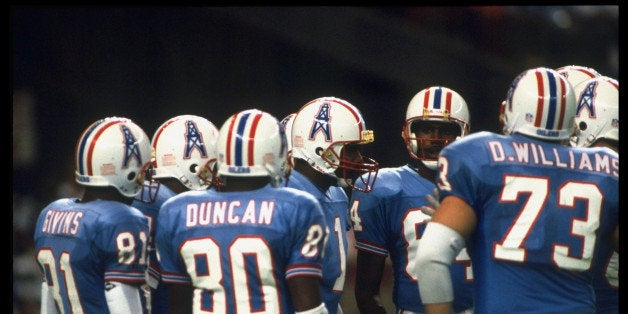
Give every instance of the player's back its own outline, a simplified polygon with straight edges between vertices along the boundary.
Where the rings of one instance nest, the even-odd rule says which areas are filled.
[[[154,314],[167,313],[168,307],[168,294],[167,285],[160,284],[161,278],[161,269],[157,257],[154,239],[155,229],[159,211],[162,204],[171,197],[177,194],[164,184],[155,185],[154,183],[146,182],[143,187],[140,196],[147,196],[145,201],[141,201],[136,198],[131,205],[141,211],[148,219],[150,233],[147,250],[148,262],[148,271],[147,284],[153,289],[150,299],[150,311]],[[143,298],[141,302],[145,303],[147,299]],[[152,202],[147,201],[152,198]]]
[[[478,219],[475,233],[467,243],[467,248],[473,262],[476,297],[475,309],[477,313],[505,312],[509,313],[535,311],[542,309],[553,312],[576,313],[594,310],[590,269],[597,238],[603,243],[609,241],[618,220],[618,155],[610,150],[593,148],[575,149],[568,146],[535,140],[521,135],[503,136],[487,132],[480,132],[455,142],[444,149],[439,162],[445,163],[448,170],[448,181],[439,181],[442,196],[454,194],[466,200],[473,208]]]
[[[194,309],[211,305],[215,311],[229,313],[262,311],[280,313],[294,311],[290,299],[286,279],[305,274],[321,277],[321,253],[324,245],[322,240],[315,244],[310,240],[323,239],[326,226],[324,217],[319,205],[311,195],[291,188],[274,188],[268,185],[260,189],[241,192],[192,191],[182,193],[169,200],[161,207],[156,237],[165,282],[183,282],[191,280],[195,288],[195,295],[203,297],[202,305],[197,302],[201,299],[194,298]]]
[[[321,291],[323,300],[328,308],[330,313],[336,313],[344,288],[346,276],[347,255],[348,245],[346,232],[351,228],[348,218],[348,197],[343,189],[337,186],[330,186],[326,191],[322,191],[310,180],[298,171],[293,169],[288,182],[288,186],[308,193],[315,197],[319,202],[326,218],[326,222],[330,229],[329,236],[325,249],[325,257],[323,261],[323,279],[321,285]]]
[[[429,216],[421,212],[421,206],[428,206],[425,196],[431,194],[435,186],[431,181],[420,176],[417,171],[406,165],[400,167],[379,169],[377,185],[368,193],[357,191],[352,192],[351,206],[356,242],[356,248],[376,255],[390,255],[393,269],[393,301],[398,308],[408,311],[425,312],[419,294],[416,276],[411,275],[420,237],[424,230]],[[454,291],[454,311],[458,312],[472,307],[472,277],[471,263],[464,248],[450,268],[453,279]]]
[[[35,256],[47,277],[55,299],[59,298],[63,301],[64,312],[75,312],[79,309],[87,313],[96,313],[108,308],[105,296],[105,281],[116,281],[130,283],[141,283],[145,282],[146,263],[145,252],[148,236],[148,226],[147,219],[139,210],[119,202],[101,200],[97,200],[86,203],[78,203],[76,199],[67,198],[56,201],[48,205],[40,214],[35,229]]]

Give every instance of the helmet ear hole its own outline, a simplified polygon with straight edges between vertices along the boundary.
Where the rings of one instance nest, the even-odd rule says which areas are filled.
[[[195,162],[193,165],[192,163],[189,167],[189,172],[192,173],[196,173],[198,168],[198,166]]]
[[[578,126],[579,128],[579,130],[584,131],[587,129],[587,123],[583,121],[581,121]]]
[[[127,180],[132,181],[134,180],[136,176],[135,172],[130,172],[127,176]]]
[[[315,154],[318,156],[322,156],[323,150],[325,150],[321,147],[316,147],[315,150]]]

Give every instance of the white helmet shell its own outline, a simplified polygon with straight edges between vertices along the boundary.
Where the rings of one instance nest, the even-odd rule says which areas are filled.
[[[286,134],[287,141],[288,145],[288,151],[290,151],[292,144],[291,139],[292,141],[291,135],[292,127],[296,113],[290,113],[281,120],[280,123],[283,127]]]
[[[361,177],[366,187],[358,189],[365,191],[370,191],[375,180],[379,167],[377,162],[372,159],[363,156],[363,160],[358,162],[343,158],[341,152],[346,144],[366,144],[374,141],[373,131],[367,129],[361,113],[357,108],[345,100],[334,97],[322,97],[313,100],[302,106],[294,118],[291,131],[292,141],[292,157],[304,160],[312,167],[319,172],[328,175],[337,179],[339,186],[356,188],[353,183],[354,178],[349,177],[349,173],[356,172],[369,175]],[[342,171],[342,176],[335,173],[339,167]]]
[[[139,194],[142,188],[145,175],[151,161],[151,151],[150,140],[144,131],[136,124],[129,119],[121,117],[108,117],[95,122],[88,127],[82,134],[77,143],[76,156],[76,182],[81,185],[88,186],[111,186],[118,190],[125,197],[132,198]]]
[[[443,141],[443,147],[450,142],[444,139],[424,138],[419,138],[412,131],[413,124],[423,121],[435,121],[455,123],[459,126],[460,130],[459,137],[467,135],[470,131],[470,116],[467,104],[463,97],[455,91],[449,88],[441,86],[432,86],[419,91],[410,101],[406,111],[406,119],[402,131],[402,136],[410,155],[413,159],[420,160],[429,168],[433,170],[437,167],[437,158],[428,158],[423,151],[423,141]]]
[[[275,117],[268,113],[257,109],[249,109],[237,113],[228,118],[220,128],[218,144],[218,176],[250,177],[270,176],[272,186],[279,186],[285,176],[287,143],[283,127]]]
[[[163,123],[154,134],[152,141],[155,157],[153,168],[153,178],[157,179],[166,178],[172,178],[176,179],[190,190],[200,190],[207,189],[215,178],[213,171],[217,157],[216,146],[219,132],[216,126],[205,118],[194,115],[182,115],[172,118]]]
[[[509,89],[506,101],[504,113],[505,120],[504,127],[504,134],[521,133],[535,138],[547,140],[567,140],[574,133],[575,99],[575,95],[572,87],[566,78],[553,69],[543,67],[539,67],[525,71],[515,78]]]
[[[578,127],[577,141],[573,145],[580,147],[585,147],[590,146],[599,139],[607,139],[615,141],[619,141],[619,82],[612,78],[604,76],[600,76],[588,80],[581,83],[575,87],[575,91],[578,101],[577,101],[575,122]]]
[[[578,65],[570,65],[564,66],[555,70],[565,77],[566,77],[570,84],[575,88],[580,83],[592,78],[600,76],[599,72],[592,68]]]

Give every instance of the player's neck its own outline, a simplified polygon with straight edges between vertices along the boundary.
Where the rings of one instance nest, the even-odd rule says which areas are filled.
[[[328,175],[323,174],[319,172],[310,166],[304,161],[299,159],[295,159],[294,169],[310,180],[313,184],[323,191],[327,191],[331,186],[335,186],[337,183],[336,179]]]
[[[118,192],[115,188],[107,186],[108,187],[86,187],[82,196],[79,201],[81,203],[85,203],[93,201],[98,199],[105,200],[115,201],[123,203],[129,205],[133,202],[133,198],[125,197]]]
[[[221,179],[224,185],[220,189],[221,192],[229,192],[248,191],[255,190],[265,187],[269,182],[269,177],[266,176],[262,177],[238,177],[222,176]]]
[[[424,165],[421,161],[416,162],[416,167],[415,169],[420,176],[432,182],[435,182],[436,172],[436,170],[433,170]]]

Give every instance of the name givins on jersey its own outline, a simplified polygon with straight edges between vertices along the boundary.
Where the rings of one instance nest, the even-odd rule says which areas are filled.
[[[544,166],[575,169],[586,171],[606,173],[618,177],[619,175],[619,160],[606,154],[586,152],[579,150],[569,150],[567,156],[560,156],[558,150],[554,147],[547,149],[542,145],[528,142],[512,142],[514,155],[507,155],[501,141],[489,141],[488,144],[490,149],[493,162],[497,163],[504,162],[539,165]]]
[[[250,200],[243,210],[243,206],[239,200],[232,200],[232,201],[189,203],[186,207],[186,227],[188,227],[223,224],[258,224],[269,225],[272,221],[272,217],[275,205],[275,201],[261,201],[259,205],[255,200]]]
[[[81,220],[83,217],[83,212],[79,211],[69,211],[49,210],[46,214],[45,219],[43,223],[42,232],[50,234],[67,235],[76,235],[79,229]]]

